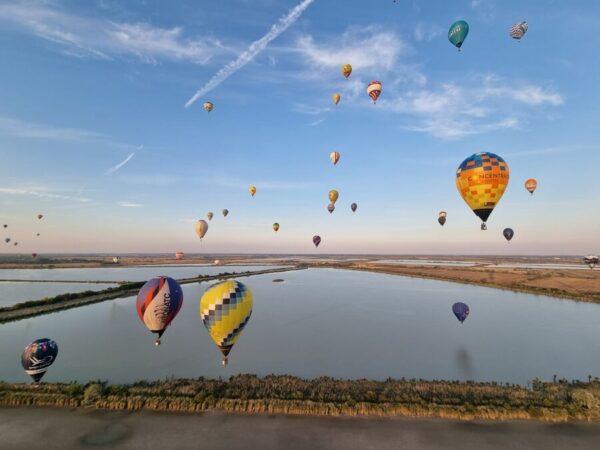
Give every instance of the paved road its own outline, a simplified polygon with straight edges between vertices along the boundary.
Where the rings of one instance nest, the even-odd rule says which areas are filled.
[[[60,450],[88,448],[135,449],[204,449],[217,450],[258,449],[262,450],[275,449],[295,450],[300,449],[420,450],[455,449],[459,450],[520,449],[578,449],[600,449],[600,424],[573,423],[567,424],[549,424],[533,422],[463,422],[398,418],[389,419],[369,418],[331,418],[205,413],[201,414],[105,411],[29,408],[0,408],[0,449],[25,449]]]

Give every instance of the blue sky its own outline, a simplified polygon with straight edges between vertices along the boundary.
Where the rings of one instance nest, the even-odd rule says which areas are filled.
[[[4,251],[69,252],[211,252],[576,254],[599,251],[598,165],[599,69],[597,25],[600,9],[598,2],[458,0],[454,1],[382,1],[367,5],[363,0],[323,1],[230,0],[226,2],[96,1],[50,0],[0,3],[0,222],[10,224],[5,234],[21,244]],[[512,172],[507,192],[488,222],[489,232],[480,232],[478,219],[463,202],[454,185],[455,169],[466,156],[488,150],[504,157]],[[446,39],[449,25],[460,18],[470,23],[470,32],[460,54]],[[194,221],[212,210],[216,213],[202,245],[194,234]],[[530,30],[520,43],[508,37],[508,27],[520,20],[528,20]],[[365,91],[373,78],[383,82],[383,94],[374,106]],[[326,212],[328,190],[334,188],[341,193],[333,215]],[[540,186],[532,198],[522,186],[528,177],[537,177]],[[501,230],[510,225],[516,234],[510,246],[502,239]],[[341,161],[335,168],[327,158],[332,150],[341,152]],[[347,81],[339,70],[348,61],[355,69]],[[449,212],[444,229],[436,221],[438,210]],[[216,106],[209,115],[201,107],[206,99]],[[314,233],[324,240],[316,251],[311,242]],[[338,107],[330,99],[335,91],[343,96]],[[252,183],[259,189],[254,199],[247,192]],[[276,235],[270,227],[275,220],[282,226]],[[219,213],[224,207],[231,211],[226,220]],[[357,213],[350,212],[351,202],[359,203]],[[39,211],[46,215],[41,223],[34,217]],[[198,100],[185,107],[199,90]]]

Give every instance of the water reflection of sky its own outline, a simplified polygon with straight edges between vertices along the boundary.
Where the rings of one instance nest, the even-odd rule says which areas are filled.
[[[524,383],[535,377],[550,379],[556,373],[559,377],[587,379],[588,374],[600,376],[600,342],[597,337],[600,309],[597,305],[461,284],[380,274],[330,269],[312,269],[240,279],[253,291],[255,304],[251,320],[231,353],[229,367],[220,367],[220,354],[210,339],[198,316],[198,301],[209,283],[184,285],[184,307],[164,336],[161,348],[153,347],[154,336],[147,331],[135,312],[133,296],[12,323],[0,325],[0,380],[26,381],[18,359],[27,342],[40,337],[51,337],[60,344],[58,360],[46,376],[48,381],[103,379],[118,382],[169,377],[228,376],[236,373],[291,374],[303,377],[331,376],[345,378],[374,378],[474,379]],[[452,314],[450,305],[458,299],[470,304],[471,314],[462,327]],[[286,279],[284,283],[271,282],[276,278]]]

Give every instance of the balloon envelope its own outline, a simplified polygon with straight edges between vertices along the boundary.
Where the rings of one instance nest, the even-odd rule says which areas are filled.
[[[228,209],[224,209],[223,208],[222,213],[225,218],[227,216],[229,212]]]
[[[514,232],[512,228],[505,228],[503,231],[503,235],[507,241],[509,241],[513,238],[514,234]]]
[[[209,221],[212,220],[214,214],[212,213],[214,212],[208,212],[207,215],[207,219],[208,217]]]
[[[375,80],[371,82],[370,82],[367,88],[367,92],[373,101],[373,103],[376,103],[382,91],[382,86],[381,82]]]
[[[346,64],[342,66],[342,72],[343,76],[347,79],[350,75],[352,72],[352,67],[350,64]]]
[[[251,187],[250,185],[249,191],[252,197],[253,196],[256,194],[257,190],[257,189],[253,184]]]
[[[523,22],[516,23],[510,28],[509,33],[510,37],[511,37],[518,40],[522,39],[528,29],[528,23],[525,21],[521,21]]]
[[[328,210],[330,214],[334,212],[335,208],[335,205],[332,203],[330,203],[327,207]]]
[[[208,229],[208,225],[206,221],[202,220],[198,220],[195,225],[195,229],[196,233],[201,240],[205,235]]]
[[[316,247],[318,247],[321,242],[321,237],[317,235],[313,236],[313,242]]]
[[[38,219],[42,219],[43,218],[43,214],[38,214],[37,217]]]
[[[357,205],[356,203],[352,203],[351,205],[351,209],[354,213],[357,209]]]
[[[330,158],[331,162],[335,165],[339,162],[341,156],[339,152],[335,151],[330,153]]]
[[[253,297],[251,291],[243,284],[234,280],[228,280],[213,285],[207,289],[201,298],[199,310],[201,319],[209,334],[223,355],[223,364],[227,364],[227,357],[249,320],[252,313],[253,303]]]
[[[456,185],[459,192],[463,199],[478,217],[485,223],[504,193],[507,187],[509,179],[509,169],[507,164],[500,156],[487,152],[481,152],[473,155],[465,159],[458,168],[456,174]]]
[[[338,93],[336,93],[332,95],[332,99],[335,105],[337,105],[339,102],[341,98],[341,95]]]
[[[58,347],[55,341],[47,338],[38,339],[29,344],[24,350],[21,356],[21,362],[24,369],[27,374],[32,377],[35,382],[38,382],[44,375],[47,370],[55,362],[58,352]]]
[[[470,312],[469,308],[466,304],[461,302],[453,303],[452,310],[457,319],[462,323],[465,321]]]
[[[447,220],[445,216],[439,216],[438,219],[439,224],[443,227],[446,222],[446,220]]]
[[[213,110],[214,106],[212,102],[208,101],[206,101],[205,103],[204,101],[203,107],[206,112],[210,112]]]
[[[339,194],[337,190],[330,190],[328,195],[329,199],[332,204],[336,204],[335,203],[339,197]]]
[[[529,178],[531,179],[527,179],[524,185],[526,189],[532,196],[537,187],[537,180],[533,178]]]
[[[467,22],[463,20],[459,20],[451,25],[448,34],[448,38],[451,43],[459,49],[460,49],[469,32],[469,26]]]
[[[147,281],[137,294],[136,307],[139,316],[142,321],[151,332],[159,335],[156,344],[160,345],[160,338],[165,330],[176,316],[181,308],[183,303],[183,293],[181,288],[177,281],[172,278],[165,276],[159,276]]]
[[[273,229],[276,233],[278,231],[280,227],[279,223],[274,223],[273,225]]]

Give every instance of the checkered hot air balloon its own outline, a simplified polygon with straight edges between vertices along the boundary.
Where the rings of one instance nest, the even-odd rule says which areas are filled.
[[[158,335],[154,345],[159,346],[161,342],[160,339],[165,330],[176,316],[181,308],[183,303],[183,293],[179,284],[172,278],[165,276],[159,276],[152,279],[145,283],[143,287],[139,291],[136,302],[136,308],[140,318],[151,332]]]
[[[484,225],[488,218],[502,197],[508,185],[509,179],[509,168],[505,161],[499,156],[495,154],[487,152],[482,152],[470,156],[463,161],[458,168],[456,174],[456,185],[459,192],[462,197],[467,204],[482,221],[482,230],[485,229]]]
[[[251,291],[243,284],[234,280],[229,280],[213,285],[204,293],[200,301],[199,311],[201,319],[209,334],[223,355],[222,365],[228,365],[228,356],[233,346],[237,341],[248,322],[252,313],[253,303],[253,297]]]
[[[519,40],[523,38],[526,33],[528,29],[528,24],[525,20],[521,22],[517,23],[512,26],[509,31],[509,35],[514,39]]]

